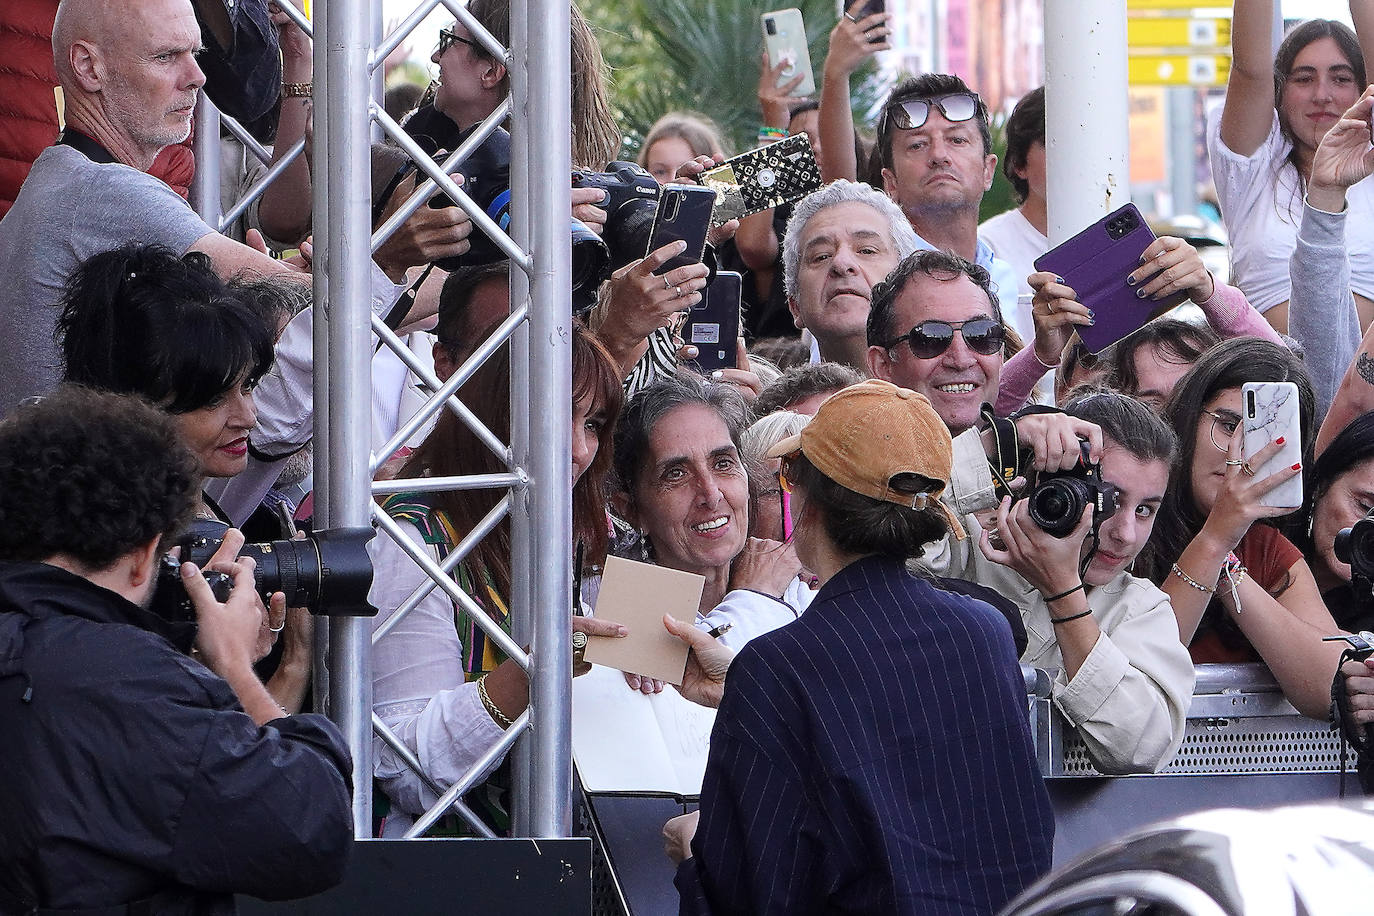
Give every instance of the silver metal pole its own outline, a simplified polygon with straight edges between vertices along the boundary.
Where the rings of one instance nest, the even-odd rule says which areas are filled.
[[[329,359],[313,360],[314,440],[312,444],[312,465],[315,516],[320,519],[328,518],[329,494],[326,485],[329,469],[328,450],[320,444],[328,441]],[[312,228],[330,226],[328,172],[330,143],[327,104],[314,104],[312,108],[313,135],[312,172]],[[321,233],[316,240],[312,274],[315,311],[312,340],[313,353],[328,354],[329,268],[331,260],[326,237]],[[333,693],[347,689],[347,685],[332,676],[329,627],[315,627],[312,678],[314,711],[324,713],[331,709]],[[324,37],[326,33],[328,4],[315,4],[312,13],[311,31],[315,98],[328,100],[328,49]]]
[[[380,0],[368,4],[371,8],[370,37],[369,49],[379,48],[383,44],[386,37],[383,4]],[[371,97],[379,108],[384,108],[385,88],[385,63],[379,59],[378,65],[369,77]],[[379,142],[385,139],[380,124],[369,122],[369,136],[371,141]]]
[[[334,0],[315,9],[329,9],[321,30],[326,50],[328,143],[326,161],[314,172],[317,183],[321,178],[330,203],[329,222],[325,224],[330,296],[327,347],[315,351],[331,359],[327,427],[339,434],[323,437],[316,428],[316,455],[327,445],[327,474],[323,488],[329,493],[321,527],[370,525],[369,441],[356,431],[370,429],[370,183],[360,179],[370,173],[369,56],[371,33],[370,3],[365,0]],[[355,769],[353,808],[355,836],[371,836],[371,715],[370,620],[363,618],[331,618],[329,660],[332,683],[330,715],[343,731],[353,757]]]
[[[513,55],[508,71],[511,83],[511,135],[511,179],[513,188],[530,189],[529,167],[532,133],[530,129],[528,29],[530,14],[527,4],[512,2],[510,32]],[[529,323],[522,323],[511,337],[510,411],[512,456],[516,467],[529,468],[530,406],[534,402],[529,375],[530,345]],[[529,645],[532,639],[531,602],[532,541],[534,528],[530,518],[530,502],[524,498],[516,500],[518,519],[512,526],[512,606],[522,610],[512,617],[512,635],[521,645]],[[533,811],[535,770],[533,740],[527,736],[515,744],[510,755],[513,788],[511,814],[513,836],[535,836]],[[512,239],[524,251],[531,251],[531,195],[514,192],[511,203]],[[510,270],[510,296],[513,311],[529,300],[530,276],[523,270]]]
[[[523,522],[535,524],[529,544],[534,658],[530,682],[531,756],[534,773],[531,836],[566,837],[571,831],[571,656],[570,637],[572,515],[569,476],[571,465],[571,319],[570,300],[571,254],[568,220],[570,209],[570,13],[568,0],[530,0],[525,47],[515,49],[528,81],[527,124],[537,127],[524,134],[529,149],[527,194],[530,208],[529,236],[534,268],[530,276],[529,371],[531,402],[549,406],[542,410],[525,408],[530,417],[528,516]]]
[[[220,115],[218,110],[205,94],[200,93],[194,112],[194,133],[193,146],[195,161],[195,169],[190,190],[190,202],[203,221],[212,228],[220,226],[221,210]]]
[[[1195,109],[1196,89],[1180,87],[1167,90],[1170,163],[1170,177],[1172,204],[1172,211],[1175,216],[1194,213],[1197,207],[1195,150],[1197,141],[1196,132],[1197,119],[1194,114]]]
[[[1129,200],[1129,163],[1126,13],[1125,0],[1106,0],[1088,5],[1076,0],[1045,0],[1046,134],[1049,238],[1052,246],[1063,241]]]

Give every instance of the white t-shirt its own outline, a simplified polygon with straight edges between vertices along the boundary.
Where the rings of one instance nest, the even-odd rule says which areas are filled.
[[[1294,251],[1303,209],[1297,171],[1287,160],[1292,145],[1282,136],[1276,112],[1267,138],[1251,157],[1242,157],[1226,147],[1220,136],[1221,105],[1208,112],[1207,137],[1210,162],[1224,224],[1230,237],[1231,283],[1241,289],[1250,303],[1261,312],[1290,299],[1289,260]],[[1354,292],[1374,300],[1374,233],[1356,230],[1346,234]],[[1374,182],[1367,178],[1348,189],[1347,198],[1351,226],[1369,227],[1374,219]]]
[[[978,226],[979,238],[990,247],[997,258],[1008,263],[1015,272],[1019,295],[1030,295],[1034,293],[1026,280],[1035,271],[1034,260],[1049,250],[1048,238],[1028,222],[1019,209],[1013,209],[992,217]]]

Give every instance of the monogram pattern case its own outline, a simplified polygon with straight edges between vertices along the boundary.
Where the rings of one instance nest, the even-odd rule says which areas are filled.
[[[719,225],[729,220],[750,215],[801,199],[822,187],[821,176],[808,135],[800,133],[760,148],[741,154],[702,174],[700,182],[717,193],[712,218],[713,225]]]

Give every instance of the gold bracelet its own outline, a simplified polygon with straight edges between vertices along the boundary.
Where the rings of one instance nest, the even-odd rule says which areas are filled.
[[[281,97],[286,98],[311,98],[313,93],[313,82],[296,83],[284,82],[281,88]]]
[[[1172,573],[1182,580],[1190,587],[1201,592],[1212,594],[1216,594],[1216,589],[1199,582],[1188,575],[1175,562],[1172,566]]]
[[[492,720],[503,729],[509,728],[513,723],[512,719],[504,714],[492,700],[486,690],[484,682],[487,675],[484,674],[476,680],[476,686],[480,701]]]

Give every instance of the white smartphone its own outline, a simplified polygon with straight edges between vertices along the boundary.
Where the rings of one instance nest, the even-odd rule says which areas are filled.
[[[1242,387],[1242,454],[1246,461],[1272,442],[1284,438],[1280,451],[1261,465],[1253,468],[1256,476],[1262,478],[1302,462],[1301,421],[1298,389],[1294,382],[1247,382]],[[1284,508],[1299,508],[1303,502],[1303,483],[1300,475],[1277,486],[1263,497],[1262,505]]]
[[[775,66],[780,63],[785,63],[776,86],[781,87],[801,73],[803,79],[792,91],[793,96],[808,96],[815,93],[816,88],[807,39],[801,12],[795,7],[762,14],[761,20],[764,44],[770,63]]]

